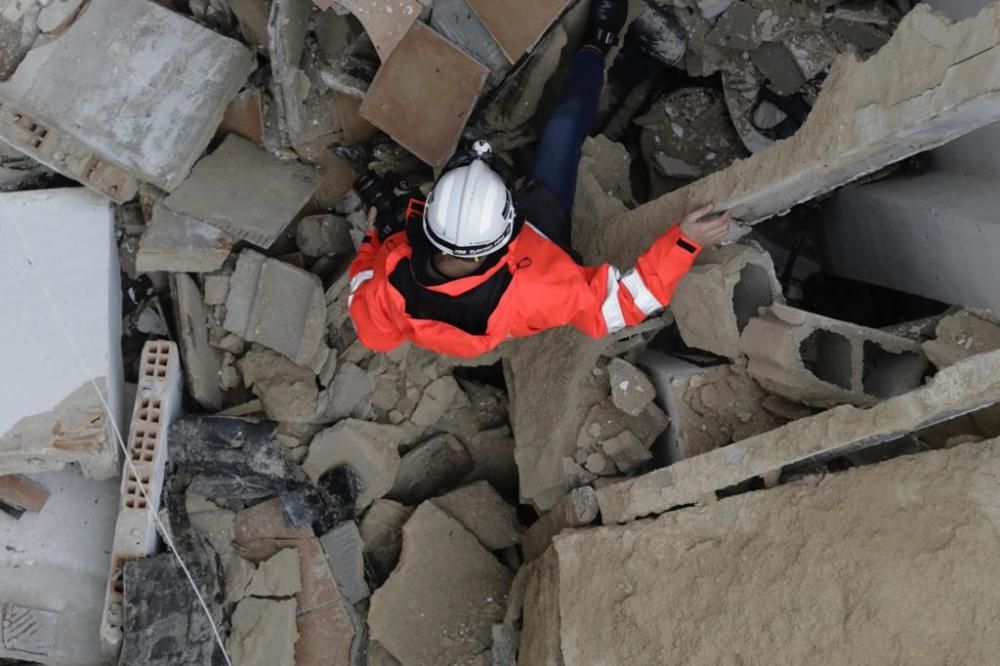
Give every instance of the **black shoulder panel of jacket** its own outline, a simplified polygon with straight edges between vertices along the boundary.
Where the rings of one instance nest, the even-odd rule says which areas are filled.
[[[505,266],[474,288],[462,294],[455,296],[440,293],[427,288],[417,282],[409,258],[399,262],[389,277],[389,281],[404,297],[407,315],[415,319],[439,321],[456,327],[471,335],[485,335],[490,318],[510,284],[513,276],[509,269]]]

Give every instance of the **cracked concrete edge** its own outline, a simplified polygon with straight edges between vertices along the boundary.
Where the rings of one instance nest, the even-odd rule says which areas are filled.
[[[1000,350],[968,358],[942,371],[926,386],[886,401],[866,410],[844,405],[794,422],[769,432],[666,467],[637,478],[600,489],[598,499],[604,524],[624,523],[641,517],[665,512],[674,507],[714,498],[715,492],[758,476],[770,477],[791,464],[812,460],[818,461],[894,439],[909,433],[1000,402]]]
[[[639,207],[609,223],[604,219],[598,227],[585,221],[574,228],[574,237],[583,241],[581,249],[587,263],[609,261],[623,267],[629,264],[688,210],[712,201],[718,210],[733,209],[742,225],[754,225],[808,200],[921,151],[928,150],[1000,119],[1000,5],[993,3],[975,17],[957,23],[921,4],[905,17],[891,40],[878,52],[862,63],[854,55],[841,55],[833,65],[826,84],[806,123],[794,136],[714,174]]]

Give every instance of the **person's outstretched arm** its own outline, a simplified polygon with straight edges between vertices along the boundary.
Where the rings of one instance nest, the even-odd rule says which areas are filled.
[[[366,348],[379,352],[388,352],[402,344],[405,339],[390,315],[391,309],[387,299],[391,296],[384,286],[387,278],[382,267],[376,265],[376,259],[382,244],[376,232],[373,228],[368,231],[355,258],[349,268],[350,283],[349,312],[359,339]]]

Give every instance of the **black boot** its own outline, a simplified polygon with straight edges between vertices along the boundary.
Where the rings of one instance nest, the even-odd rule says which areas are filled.
[[[624,27],[627,19],[628,7],[628,0],[591,0],[588,28],[584,45],[593,46],[606,55],[613,46],[618,43],[619,34]]]

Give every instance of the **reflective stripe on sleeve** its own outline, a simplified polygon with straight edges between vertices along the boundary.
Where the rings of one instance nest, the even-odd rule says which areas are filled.
[[[618,297],[620,273],[617,268],[610,266],[608,270],[608,280],[607,295],[602,307],[602,314],[608,330],[608,334],[616,332],[625,328],[626,324],[623,312]]]
[[[644,282],[640,274],[633,268],[624,275],[621,281],[631,295],[635,304],[645,315],[650,316],[660,311],[664,307],[647,287]]]
[[[348,301],[348,307],[350,307],[353,301],[354,294],[366,281],[371,280],[374,276],[374,270],[366,270],[359,273],[352,278],[350,282],[350,293]]]

